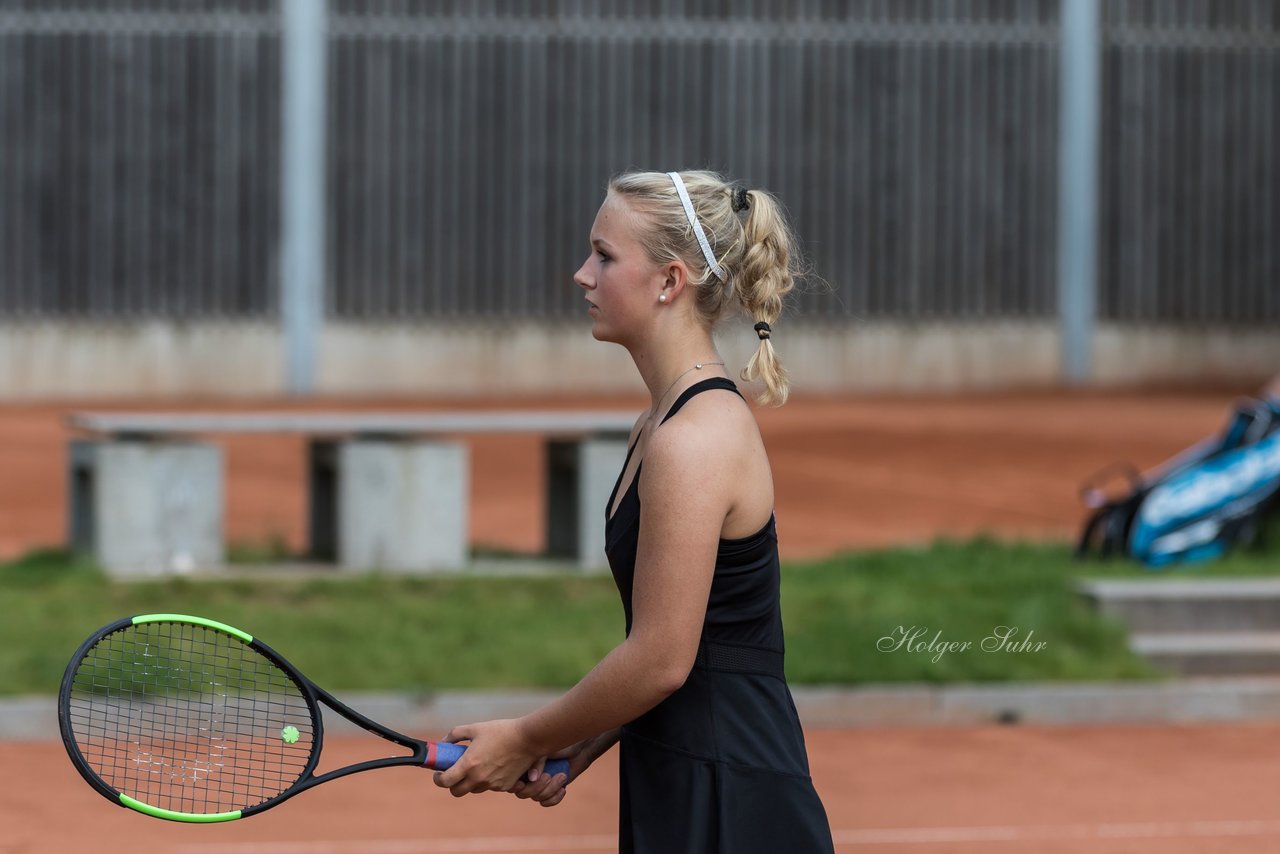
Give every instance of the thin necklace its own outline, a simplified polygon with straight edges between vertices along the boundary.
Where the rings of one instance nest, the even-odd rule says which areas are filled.
[[[724,366],[724,361],[717,361],[713,362],[703,362],[697,363],[691,368],[678,375],[658,399],[647,420],[651,422],[660,409],[662,401],[680,379],[687,374],[695,370],[700,370],[705,366],[715,365]]]

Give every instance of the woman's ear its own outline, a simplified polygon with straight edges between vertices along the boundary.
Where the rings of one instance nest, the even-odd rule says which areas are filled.
[[[665,303],[670,304],[679,298],[688,280],[688,270],[681,261],[671,261],[662,268],[661,295],[666,296]]]

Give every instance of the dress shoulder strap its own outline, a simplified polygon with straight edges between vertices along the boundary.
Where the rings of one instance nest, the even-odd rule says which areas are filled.
[[[701,392],[713,389],[721,389],[730,390],[742,397],[741,393],[731,379],[723,377],[711,377],[693,384],[680,395],[660,423],[664,423],[678,412],[687,401]]]

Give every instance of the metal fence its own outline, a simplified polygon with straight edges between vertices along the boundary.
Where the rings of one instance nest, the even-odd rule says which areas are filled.
[[[279,31],[273,3],[99,3],[90,12],[61,9],[53,3],[0,3],[0,315],[98,318],[242,316],[271,313],[278,301],[273,261],[278,230],[279,86]]]
[[[609,174],[628,168],[710,167],[776,192],[788,206],[817,271],[834,289],[798,301],[803,312],[824,317],[1041,315],[1051,310],[1052,292],[1055,130],[1055,3],[956,3],[947,9],[923,4],[718,3],[563,4],[560,14],[528,18],[463,4],[467,13],[408,14],[404,3],[343,3],[333,21],[331,105],[334,113],[330,308],[343,316],[562,314],[579,304],[570,279],[586,250],[586,235]]]
[[[1055,314],[1060,0],[756,0],[332,2],[328,22],[325,302],[328,316],[354,319],[561,316],[578,311],[570,278],[586,251],[586,236],[608,175],[621,169],[709,167],[775,191],[788,206],[817,274],[833,287],[799,296],[795,308],[813,318],[1046,318]],[[55,3],[0,1],[0,315],[122,318],[278,315],[280,23],[274,0],[184,2],[115,0],[84,14]],[[1280,321],[1279,201],[1280,0],[1111,0],[1105,3],[1098,312],[1121,321]]]
[[[1104,77],[1099,314],[1116,320],[1243,323],[1280,321],[1280,100],[1280,3],[1269,0],[1230,0],[1215,2],[1113,0],[1104,4]]]

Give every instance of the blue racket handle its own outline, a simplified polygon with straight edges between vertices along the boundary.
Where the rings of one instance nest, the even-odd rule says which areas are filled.
[[[467,748],[463,745],[444,742],[428,742],[428,751],[426,767],[436,770],[446,770],[454,765],[461,757]],[[568,779],[570,772],[568,759],[550,759],[545,764],[544,773],[548,775],[564,774]]]

